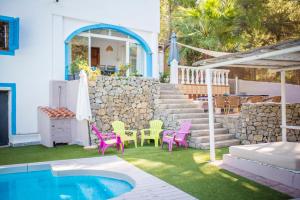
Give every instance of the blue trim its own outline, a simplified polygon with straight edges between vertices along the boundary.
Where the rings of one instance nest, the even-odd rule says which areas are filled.
[[[69,72],[69,47],[68,43],[65,43],[65,80],[69,80],[69,76],[68,78]]]
[[[9,24],[9,39],[8,43],[9,47],[8,50],[0,50],[0,55],[11,55],[11,56],[15,55],[15,50],[19,48],[19,18],[16,18],[5,16],[0,15],[0,21],[8,22]]]
[[[16,135],[16,83],[0,83],[0,88],[10,88],[11,94],[11,133],[12,135]]]
[[[69,44],[74,37],[82,32],[90,30],[99,29],[109,29],[122,33],[131,37],[137,41],[143,48],[146,53],[147,65],[147,77],[152,77],[152,53],[151,49],[147,43],[142,37],[130,30],[124,27],[114,25],[106,24],[94,24],[96,25],[91,25],[80,28],[70,34],[65,41],[65,79],[68,80],[69,64],[68,62],[69,58],[69,48],[67,44]]]

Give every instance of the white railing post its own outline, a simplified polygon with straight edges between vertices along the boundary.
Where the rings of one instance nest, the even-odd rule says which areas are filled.
[[[178,66],[178,64],[175,60],[176,63],[171,63],[171,82],[172,84],[172,79],[174,75],[173,71],[172,70],[176,71],[175,70],[176,67],[177,69],[177,75],[175,72],[175,76],[176,75],[181,77],[177,78],[177,82],[176,82],[177,84],[179,79],[180,81],[181,79],[180,84],[207,84],[207,79],[206,70],[200,69],[202,68],[187,66]],[[223,69],[214,69],[216,70],[211,70],[212,77],[212,81],[211,79],[213,85],[224,85],[228,86],[229,84],[228,78],[229,70]],[[180,75],[179,74],[181,71]]]
[[[226,83],[225,83],[227,87],[229,84],[229,71],[226,71]]]
[[[199,79],[199,69],[194,70],[196,71],[196,84],[200,84]]]
[[[200,70],[200,78],[201,76],[200,80],[200,84],[204,84],[203,70]]]
[[[221,85],[221,74],[219,70],[217,72],[217,85]]]
[[[217,85],[217,71],[215,70],[211,72],[213,72],[213,85]],[[206,77],[207,79],[207,74]]]
[[[225,85],[225,72],[223,71],[221,71],[221,85]]]
[[[170,76],[170,83],[173,84],[178,84],[178,61],[174,59],[171,63],[171,64],[170,68],[171,66],[170,73],[171,71]]]
[[[185,84],[185,68],[181,68],[181,84]]]
[[[190,84],[190,69],[188,68],[186,68],[187,77],[186,75],[187,78],[186,79],[186,84]]]
[[[191,69],[191,84],[195,84],[194,77],[194,73],[195,69]]]

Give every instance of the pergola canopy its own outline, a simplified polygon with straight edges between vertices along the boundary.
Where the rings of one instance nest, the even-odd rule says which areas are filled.
[[[264,68],[271,69],[276,71],[280,71],[293,70],[300,69],[300,39],[281,42],[273,45],[271,45],[257,48],[247,51],[229,54],[214,58],[199,61],[194,63],[193,66],[202,66],[202,68],[207,69],[222,67],[226,66],[229,67],[257,68]]]
[[[266,46],[247,51],[230,54],[210,59],[199,61],[193,64],[193,66],[199,66],[203,69],[206,69],[208,97],[209,117],[210,146],[210,157],[211,161],[215,161],[215,152],[214,129],[214,112],[212,92],[212,77],[211,69],[221,67],[231,67],[254,68],[262,68],[271,69],[276,71],[280,71],[281,75],[281,117],[282,141],[286,142],[287,140],[286,134],[288,129],[300,129],[300,126],[295,126],[287,125],[286,114],[286,99],[285,76],[285,71],[290,70],[295,70],[300,69],[300,39],[296,39],[278,43],[273,45]]]

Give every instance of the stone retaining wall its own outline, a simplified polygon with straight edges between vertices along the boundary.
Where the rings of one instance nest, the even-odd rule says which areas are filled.
[[[154,116],[155,104],[160,92],[159,81],[155,79],[151,79],[136,77],[123,78],[117,77],[99,76],[96,81],[90,81],[89,88],[91,108],[94,122],[96,121],[97,125],[101,131],[108,132],[106,131],[112,130],[111,123],[116,120],[121,120],[131,129],[141,129],[149,126],[149,122]]]
[[[216,122],[218,123],[222,123],[224,128],[227,128],[230,135],[231,134],[236,134],[238,131],[239,125],[240,115],[215,115]]]
[[[258,103],[254,104],[243,104],[240,115],[238,129],[236,133],[236,137],[240,139],[242,144],[249,144],[267,142],[272,142],[281,141],[281,127],[280,129],[281,121],[281,108],[280,104],[276,103]],[[300,104],[298,103],[296,104],[287,104],[287,125],[300,125]],[[287,140],[291,142],[300,142],[300,134],[299,130],[293,130],[287,129]]]

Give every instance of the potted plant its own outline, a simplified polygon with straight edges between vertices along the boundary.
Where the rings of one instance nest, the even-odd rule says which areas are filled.
[[[163,83],[169,83],[170,81],[170,76],[169,72],[162,72],[164,73],[160,73],[160,82]]]
[[[80,72],[79,65],[82,61],[83,63],[83,61],[82,57],[76,57],[74,61],[72,62],[70,71],[71,73],[71,75],[69,75],[69,80],[74,80],[79,79],[79,70]]]
[[[99,69],[95,67],[89,67],[89,66],[86,60],[80,60],[82,61],[78,62],[78,65],[79,71],[83,70],[85,71],[87,75],[89,80],[95,80],[97,77],[98,76],[101,74]]]
[[[143,75],[138,73],[138,71],[137,70],[133,70],[130,74],[129,76],[140,77],[144,76]]]
[[[118,70],[115,74],[116,76],[121,77],[126,77],[127,73],[127,72],[130,68],[132,66],[128,64],[128,65],[121,64],[120,66],[119,64]]]

